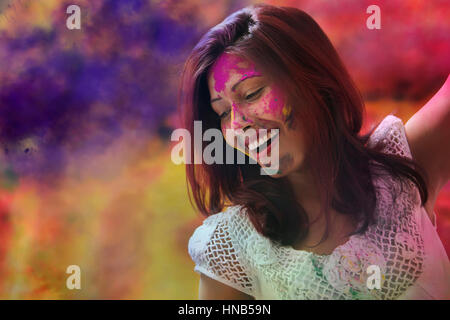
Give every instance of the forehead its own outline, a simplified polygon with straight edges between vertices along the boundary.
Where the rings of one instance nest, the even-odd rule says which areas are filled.
[[[228,53],[222,53],[216,61],[211,68],[208,75],[208,83],[210,90],[215,90],[216,92],[220,92],[224,91],[226,86],[227,82],[235,81],[247,76],[258,73],[253,62],[252,62],[234,54]]]

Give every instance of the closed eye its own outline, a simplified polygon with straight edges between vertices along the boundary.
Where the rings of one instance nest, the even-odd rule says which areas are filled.
[[[263,87],[250,94],[245,97],[245,100],[251,100],[257,97],[257,95],[266,87]]]
[[[265,87],[262,87],[260,88],[252,93],[251,93],[245,97],[246,102],[247,101],[251,101],[258,97],[258,96],[262,91]],[[230,110],[228,110],[219,115],[219,117],[221,120],[225,118],[230,112]]]
[[[222,119],[227,116],[230,112],[230,110],[225,112],[224,112],[218,117],[221,119]]]

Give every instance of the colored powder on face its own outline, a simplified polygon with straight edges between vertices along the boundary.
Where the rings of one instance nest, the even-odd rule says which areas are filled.
[[[285,118],[286,120],[290,114],[292,110],[291,106],[289,105],[285,105],[282,111],[282,113]]]
[[[224,91],[226,83],[229,81],[231,71],[238,73],[244,73],[240,80],[257,75],[260,75],[255,69],[254,65],[238,56],[227,53],[223,53],[215,63],[212,68],[212,72],[215,83],[214,89],[218,92]],[[239,66],[239,64],[243,64],[245,66]]]
[[[229,77],[229,74],[233,65],[233,60],[227,55],[221,55],[214,65],[212,69],[213,79],[214,77],[215,83],[215,89],[218,93],[219,92],[223,91],[225,87],[225,83],[226,83]]]
[[[249,72],[245,73],[239,80],[239,81],[243,81],[245,79],[257,76],[261,76],[261,73],[260,73],[253,69]],[[233,92],[235,91],[233,88]]]
[[[247,117],[243,116],[243,120],[249,123],[254,123],[254,121]]]
[[[276,117],[277,117],[283,114],[283,109],[285,106],[283,97],[280,91],[276,88],[272,87],[272,89],[270,93],[265,97],[263,101],[265,106],[264,108],[264,112],[267,113],[271,114]]]
[[[294,123],[294,119],[293,115],[292,108],[290,105],[286,105],[283,109],[283,111],[284,121],[288,129],[294,130],[296,127],[296,125]]]
[[[239,122],[234,120],[239,116],[239,111],[235,103],[232,104],[231,113],[231,121],[232,127],[238,126],[239,124]]]

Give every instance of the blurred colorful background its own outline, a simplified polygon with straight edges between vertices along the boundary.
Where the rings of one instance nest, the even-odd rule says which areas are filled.
[[[172,164],[170,134],[178,125],[176,106],[180,73],[184,60],[204,32],[238,9],[260,1],[228,0],[99,0],[93,1],[11,0],[0,3],[0,299],[197,299],[199,278],[187,250],[188,239],[203,218],[191,208],[187,195],[184,167]],[[321,1],[306,0],[302,1],[264,1],[272,4],[294,6],[302,9],[315,18],[333,42],[366,100],[367,116],[366,129],[392,112],[405,122],[442,86],[450,71],[450,7],[448,1],[404,0],[374,1],[355,0]],[[450,255],[450,184],[446,184],[437,201],[438,231]],[[67,290],[65,268],[74,264],[81,267],[82,290]],[[68,30],[66,7],[75,3],[81,7],[81,30]],[[376,3],[381,9],[381,30],[370,30],[366,27],[367,7]]]

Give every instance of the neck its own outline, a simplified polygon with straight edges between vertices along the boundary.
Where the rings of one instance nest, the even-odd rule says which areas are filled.
[[[312,222],[319,218],[320,208],[321,207],[320,196],[317,185],[315,182],[310,169],[305,167],[306,168],[301,168],[289,174],[287,177],[293,188],[295,197],[297,201],[301,204],[306,211],[308,215],[310,222]]]
[[[310,224],[308,235],[301,243],[297,244],[298,249],[306,249],[315,246],[321,239],[324,233],[326,225],[326,220],[325,215],[320,214],[321,205],[319,187],[313,177],[310,169],[300,169],[288,175],[288,179],[292,185],[296,199],[306,211]],[[354,230],[357,226],[353,221],[351,216],[343,215],[331,208],[330,207],[329,226],[331,235],[331,242],[325,243],[322,247],[318,248],[319,252],[331,252],[337,245],[342,243],[346,239],[345,235]]]

